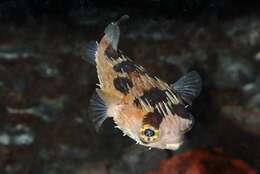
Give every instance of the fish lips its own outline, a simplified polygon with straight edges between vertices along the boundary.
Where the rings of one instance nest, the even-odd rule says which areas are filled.
[[[171,150],[175,150],[179,149],[179,148],[183,143],[183,141],[181,142],[169,144],[166,144],[166,149]]]

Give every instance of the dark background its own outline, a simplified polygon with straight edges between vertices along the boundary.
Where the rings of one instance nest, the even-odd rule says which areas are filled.
[[[214,16],[227,18],[234,16],[240,16],[252,14],[257,15],[259,14],[259,7],[260,3],[256,1],[252,1],[245,3],[245,1],[225,0],[175,0],[171,1],[163,0],[149,0],[139,1],[133,0],[127,1],[113,0],[109,1],[77,0],[73,1],[67,0],[2,0],[0,3],[0,14],[2,19],[10,17],[16,18],[39,17],[47,16],[52,17],[56,16],[67,19],[72,16],[76,16],[82,13],[87,14],[96,11],[100,14],[104,9],[107,13],[122,12],[128,14],[131,16],[155,18],[166,17],[164,18],[183,17],[193,19],[199,16]]]
[[[230,158],[239,159],[258,171],[260,170],[260,39],[260,19],[259,12],[260,2],[223,0],[181,0],[161,1],[157,0],[149,1],[121,1],[113,0],[109,1],[71,0],[1,0],[0,5],[0,174],[59,174],[63,173],[74,174],[122,174],[138,174],[145,173],[153,169],[157,169],[161,161],[200,148],[212,149],[217,148]],[[130,138],[122,136],[121,131],[114,129],[112,120],[106,121],[101,132],[96,133],[87,110],[88,102],[96,86],[97,77],[95,68],[81,59],[82,47],[91,40],[100,40],[107,24],[117,19],[124,14],[128,14],[131,18],[122,24],[119,48],[137,63],[142,65],[151,73],[170,83],[175,81],[184,74],[192,70],[198,71],[203,78],[203,89],[201,94],[194,102],[190,109],[195,118],[196,122],[194,129],[187,134],[187,142],[176,152],[154,149],[150,151],[145,148],[135,144]],[[216,164],[212,161],[207,162],[207,166],[213,167],[215,171],[227,165]]]

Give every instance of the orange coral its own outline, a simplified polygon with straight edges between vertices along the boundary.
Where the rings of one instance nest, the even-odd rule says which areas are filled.
[[[148,172],[147,174],[256,174],[256,171],[247,164],[241,160],[236,159],[232,158],[220,151],[216,149],[196,149],[198,150],[193,150],[186,152],[182,154],[178,154],[174,156],[169,159],[162,162],[159,170],[155,171]]]

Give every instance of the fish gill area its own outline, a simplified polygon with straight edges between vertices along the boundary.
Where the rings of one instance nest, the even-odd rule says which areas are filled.
[[[260,16],[252,10],[246,10],[232,14],[220,11],[228,4],[208,4],[203,13],[193,13],[192,9],[183,8],[172,15],[170,11],[175,9],[169,4],[156,1],[143,1],[139,8],[120,6],[112,10],[99,2],[87,1],[82,0],[80,5],[69,8],[68,1],[63,1],[65,10],[59,11],[62,15],[44,13],[43,9],[48,8],[48,4],[40,9],[41,13],[36,13],[37,8],[30,6],[30,1],[7,1],[0,4],[0,174],[183,174],[240,173],[253,174],[260,171]],[[98,81],[95,67],[89,64],[81,58],[82,52],[81,47],[92,40],[98,40],[102,37],[104,29],[109,22],[117,20],[123,13],[128,13],[131,18],[120,25],[121,33],[119,48],[129,57],[139,64],[145,67],[150,73],[159,77],[167,82],[172,83],[189,71],[196,70],[202,76],[203,86],[200,96],[195,100],[190,108],[196,122],[195,126],[187,135],[185,143],[178,151],[151,149],[137,145],[130,138],[123,136],[120,130],[114,128],[114,123],[110,120],[106,120],[100,132],[96,132],[89,116],[88,109],[88,103]],[[147,12],[143,11],[146,5],[153,5]],[[157,12],[159,8],[167,9],[165,13]],[[254,5],[247,5],[246,9],[255,9]],[[10,11],[18,9],[22,10],[16,13]],[[195,1],[200,4],[205,1]],[[195,11],[202,10],[195,7]],[[241,11],[243,5],[239,4]]]

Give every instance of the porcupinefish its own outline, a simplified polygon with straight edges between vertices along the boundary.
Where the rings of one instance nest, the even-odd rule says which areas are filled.
[[[96,66],[99,82],[98,87],[91,98],[89,104],[89,113],[98,130],[106,118],[112,118],[119,129],[126,135],[135,140],[137,144],[154,148],[176,150],[183,144],[185,135],[194,125],[194,118],[191,113],[187,110],[187,106],[192,105],[192,100],[198,96],[201,90],[201,80],[200,76],[197,72],[193,71],[185,75],[173,84],[169,84],[158,78],[150,75],[143,67],[133,62],[133,60],[124,55],[118,48],[118,44],[120,35],[120,30],[118,24],[120,20],[109,24],[105,29],[104,34],[100,42],[92,41],[86,45],[83,58]]]

